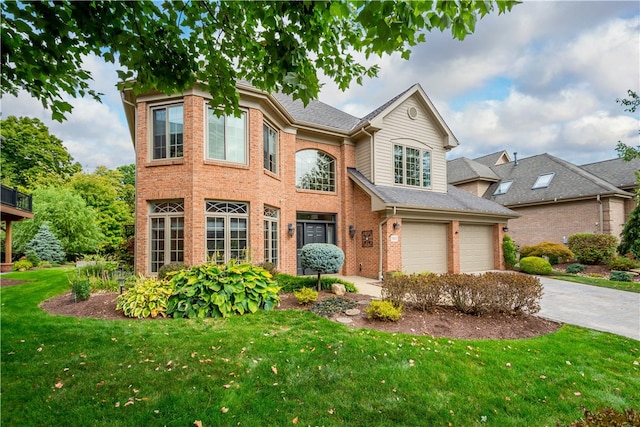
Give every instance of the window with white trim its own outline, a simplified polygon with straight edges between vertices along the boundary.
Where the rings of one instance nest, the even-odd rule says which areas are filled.
[[[331,192],[335,192],[335,181],[336,177],[335,170],[335,159],[328,154],[318,150],[310,149],[298,151],[296,154],[296,187],[302,189]]]
[[[279,209],[265,205],[264,210],[264,262],[268,262],[274,264],[277,268],[279,260]]]
[[[278,173],[278,132],[266,123],[263,123],[263,141],[264,163],[264,169],[276,174]]]
[[[150,212],[149,216],[150,228],[150,269],[152,273],[157,273],[162,266],[171,262],[184,262],[184,205],[182,201],[167,201],[163,202],[154,202],[150,203]]]
[[[240,117],[222,115],[217,116],[214,109],[209,108],[207,118],[207,144],[206,153],[207,159],[220,160],[243,164],[247,164],[247,146],[246,123],[246,112],[242,112]]]
[[[506,182],[501,182],[498,186],[498,188],[494,191],[493,195],[501,195],[506,194],[513,182],[514,181],[504,181]]]
[[[151,109],[152,121],[152,160],[183,157],[183,129],[184,125],[183,112],[183,107],[181,104],[171,106],[155,107]]]
[[[206,253],[207,259],[219,263],[227,262],[232,259],[237,259],[241,260],[247,258],[249,208],[247,203],[237,202],[215,201],[207,201],[205,206],[206,228]]]
[[[431,153],[430,151],[399,145],[394,145],[394,180],[395,184],[414,186],[429,188],[431,187]]]
[[[532,189],[547,188],[555,174],[556,173],[546,173],[548,174],[543,174],[539,176],[538,177],[532,188]]]

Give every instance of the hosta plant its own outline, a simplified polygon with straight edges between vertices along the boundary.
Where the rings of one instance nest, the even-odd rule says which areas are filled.
[[[211,263],[205,264],[181,271],[172,276],[170,281],[175,287],[174,293],[170,298],[166,313],[174,317],[200,318],[207,317],[228,317],[233,314],[255,313],[259,309],[272,310],[279,302],[278,287],[273,280],[270,273],[263,268],[246,263],[238,263],[234,259],[225,265],[218,265]]]
[[[166,317],[166,313],[168,301],[174,290],[174,284],[155,278],[150,278],[138,277],[134,285],[123,294],[118,297],[116,310],[122,310],[125,315],[129,317],[144,318],[150,317],[155,318],[159,316]]]

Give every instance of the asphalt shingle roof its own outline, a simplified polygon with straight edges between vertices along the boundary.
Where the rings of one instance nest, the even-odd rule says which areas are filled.
[[[637,158],[630,161],[626,161],[621,158],[617,158],[604,161],[582,165],[581,168],[594,175],[598,176],[619,188],[628,188],[636,186],[635,174],[640,168],[640,159]]]
[[[496,215],[513,218],[518,217],[516,213],[497,203],[473,195],[452,185],[448,185],[448,193],[441,193],[410,188],[375,185],[354,168],[348,168],[349,175],[360,185],[368,189],[386,204],[423,209],[454,211],[469,213]]]
[[[499,181],[500,177],[488,166],[465,157],[461,157],[448,162],[447,167],[447,177],[450,184],[456,184],[479,179],[491,181]]]
[[[296,121],[333,128],[344,131],[349,131],[355,128],[361,120],[358,118],[336,108],[317,100],[311,100],[306,106],[299,100],[295,100],[291,97],[282,93],[274,94],[274,96],[278,101],[291,115]]]

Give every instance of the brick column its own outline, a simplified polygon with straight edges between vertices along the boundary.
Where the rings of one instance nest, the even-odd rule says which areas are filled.
[[[448,251],[447,258],[448,268],[448,272],[457,274],[460,273],[460,225],[459,221],[453,221],[447,225],[447,241]]]

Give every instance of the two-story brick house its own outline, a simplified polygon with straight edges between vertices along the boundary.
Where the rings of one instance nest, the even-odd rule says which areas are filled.
[[[501,242],[507,220],[518,215],[503,206],[448,185],[445,154],[459,143],[419,85],[415,85],[361,119],[314,100],[306,106],[282,94],[267,94],[245,83],[238,83],[242,116],[217,116],[207,102],[211,99],[204,87],[196,87],[176,97],[153,93],[135,96],[131,90],[123,91],[123,101],[136,152],[136,272],[153,275],[165,262],[182,261],[192,266],[213,258],[223,261],[248,255],[254,262],[273,262],[281,272],[302,274],[297,255],[302,245],[314,242],[334,243],[343,249],[346,258],[341,274],[377,278],[390,270],[446,272],[475,271],[502,267]]]

